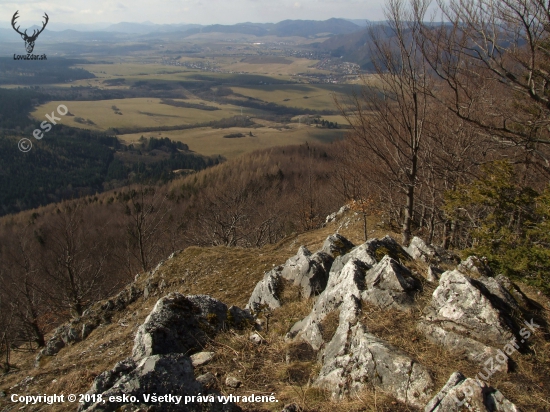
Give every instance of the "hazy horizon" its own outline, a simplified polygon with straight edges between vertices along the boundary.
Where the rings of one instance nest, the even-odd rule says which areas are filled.
[[[207,2],[200,0],[162,0],[153,4],[143,0],[120,0],[116,2],[101,0],[92,3],[82,0],[75,0],[69,4],[61,0],[53,0],[46,2],[35,0],[21,0],[16,2],[9,1],[0,5],[2,26],[10,25],[13,14],[18,10],[19,14],[18,24],[24,27],[39,23],[46,12],[51,20],[48,25],[50,30],[56,30],[56,25],[108,25],[120,23],[187,24],[209,25],[214,24],[232,24],[248,22],[259,23],[274,23],[285,20],[326,20],[331,18],[383,20],[383,0],[344,0],[340,1],[330,0],[326,1],[316,0],[236,0],[228,1],[214,0]]]

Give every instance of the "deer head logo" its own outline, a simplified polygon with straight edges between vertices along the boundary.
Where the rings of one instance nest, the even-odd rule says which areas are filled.
[[[16,20],[19,16],[17,10],[13,16],[11,24],[15,31],[20,34],[22,38],[25,42],[25,47],[28,53],[32,53],[34,48],[35,42],[39,34],[43,31],[47,24],[49,20],[49,18],[47,14],[44,15],[45,21],[41,30],[33,30],[33,34],[31,36],[27,35],[27,29],[23,32],[19,31],[19,26],[15,28]]]

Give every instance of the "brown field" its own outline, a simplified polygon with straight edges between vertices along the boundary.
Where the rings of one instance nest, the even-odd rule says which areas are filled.
[[[345,130],[323,129],[303,125],[291,124],[288,129],[269,127],[264,127],[253,129],[239,127],[224,129],[200,128],[184,130],[148,133],[141,133],[120,135],[119,137],[125,144],[136,143],[142,135],[147,138],[152,137],[168,137],[173,140],[182,142],[187,144],[191,150],[204,155],[221,155],[229,159],[255,150],[278,146],[301,144],[308,142],[328,142],[343,137]],[[242,133],[246,137],[238,138],[224,138],[223,136],[233,133]],[[254,137],[248,136],[251,130]]]
[[[43,120],[45,114],[55,111],[59,104],[64,104],[74,116],[63,116],[61,123],[69,126],[95,130],[106,130],[110,128],[137,127],[147,127],[185,125],[212,121],[234,116],[241,113],[241,108],[230,105],[224,105],[208,102],[208,105],[219,107],[221,110],[207,111],[198,109],[178,107],[161,103],[159,98],[136,98],[134,99],[120,99],[93,101],[56,101],[47,103],[36,108],[31,114],[38,120]],[[84,124],[74,121],[78,117],[91,120],[94,124]],[[206,103],[197,99],[187,99],[186,103]],[[111,106],[116,106],[123,115],[116,114]],[[252,113],[252,109],[245,109],[244,113]]]

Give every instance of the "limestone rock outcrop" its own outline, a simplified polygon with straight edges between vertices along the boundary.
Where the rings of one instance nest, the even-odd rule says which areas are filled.
[[[480,412],[519,412],[519,409],[504,396],[500,391],[488,386],[483,381],[480,385],[476,380],[464,377],[460,372],[454,372],[444,386],[428,403],[424,408],[424,412],[456,412],[465,411]]]
[[[281,272],[281,276],[286,279],[293,282],[294,286],[299,286],[303,297],[308,298],[319,294],[325,289],[328,278],[329,271],[333,261],[333,258],[325,252],[319,251],[313,254],[304,246],[301,246],[296,255],[288,259]]]
[[[281,307],[280,294],[282,279],[281,273],[282,267],[280,266],[264,274],[264,277],[256,286],[250,297],[245,309],[250,309],[256,312],[262,307],[266,306],[271,310]]]
[[[132,356],[136,359],[140,359],[146,356],[176,352],[181,353],[189,353],[200,350],[204,345],[208,337],[229,326],[228,314],[230,313],[227,306],[221,302],[206,295],[198,295],[186,296],[179,293],[173,292],[159,300],[145,321],[139,328],[136,335]],[[240,316],[249,318],[251,324],[253,321],[252,317],[243,311],[237,311]]]
[[[210,352],[199,352],[208,338],[220,331],[232,327],[236,328],[253,324],[253,318],[248,312],[234,306],[229,308],[223,303],[206,295],[195,295],[187,296],[173,292],[158,301],[145,321],[139,328],[135,338],[132,356],[116,364],[114,368],[99,375],[95,380],[88,395],[102,395],[103,400],[114,396],[117,402],[103,402],[91,397],[91,401],[80,405],[79,412],[114,411],[125,405],[130,404],[137,409],[153,406],[155,411],[164,412],[180,411],[189,412],[228,412],[242,410],[234,404],[221,402],[218,398],[219,393],[211,389],[212,381],[204,376],[200,379],[195,379],[194,366],[205,365],[213,358],[214,354]],[[169,402],[147,397],[152,394],[181,396],[180,400],[174,398]],[[191,401],[184,403],[187,395]]]
[[[514,332],[519,329],[511,316],[517,305],[513,297],[495,279],[483,277],[477,280],[469,277],[457,270],[443,272],[439,281],[439,285],[433,293],[431,303],[424,310],[424,316],[417,326],[428,338],[452,351],[465,356],[472,361],[479,361],[491,356],[495,356],[497,350],[505,345],[514,337]]]

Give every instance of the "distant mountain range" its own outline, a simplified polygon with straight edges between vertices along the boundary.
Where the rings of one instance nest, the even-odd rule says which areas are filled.
[[[126,38],[133,38],[137,35],[139,39],[146,40],[151,36],[155,37],[164,34],[176,34],[181,38],[200,33],[236,33],[260,36],[271,35],[281,37],[297,36],[309,38],[330,35],[350,34],[361,30],[366,24],[367,20],[358,20],[354,21],[338,18],[332,18],[324,21],[308,20],[285,20],[278,23],[242,23],[231,25],[222,25],[218,24],[205,26],[196,24],[156,24],[149,22],[140,23],[122,22],[114,24],[106,24],[102,23],[86,25],[78,25],[58,23],[50,25],[40,38],[54,40],[64,38],[71,41],[88,40],[92,39],[99,40],[109,38],[116,40],[122,40]],[[4,23],[0,25],[0,40],[11,40],[16,41],[18,36],[8,24]],[[33,26],[28,28],[29,32],[40,27]]]

